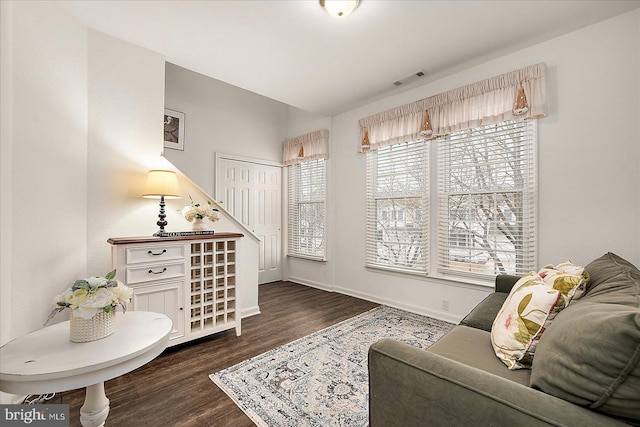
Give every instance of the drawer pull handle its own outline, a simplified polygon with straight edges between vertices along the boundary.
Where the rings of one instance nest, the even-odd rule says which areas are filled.
[[[163,249],[162,252],[159,253],[155,253],[151,250],[148,251],[148,254],[153,256],[157,256],[162,255],[165,253],[166,253],[166,249]]]
[[[163,271],[156,272],[151,269],[147,272],[150,274],[161,274],[165,272],[166,272],[167,268],[165,267],[161,270]]]

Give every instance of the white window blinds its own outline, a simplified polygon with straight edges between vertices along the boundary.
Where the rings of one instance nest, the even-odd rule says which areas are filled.
[[[438,153],[438,270],[444,274],[460,274],[485,277],[502,273],[523,274],[535,268],[535,214],[536,210],[535,183],[535,126],[532,120],[515,122],[509,121],[460,131],[437,139]]]
[[[293,164],[288,167],[288,255],[320,260],[325,260],[325,218],[326,214],[325,199],[326,188],[325,181],[325,159],[319,159]]]
[[[429,157],[426,143],[422,141],[414,141],[380,148],[367,154],[367,227],[366,260],[367,266],[380,267],[402,271],[426,273],[428,266],[427,239],[428,223],[428,173]]]

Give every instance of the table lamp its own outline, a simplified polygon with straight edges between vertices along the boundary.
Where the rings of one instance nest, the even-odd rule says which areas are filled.
[[[177,176],[175,172],[163,170],[151,170],[148,174],[145,190],[143,197],[148,198],[160,198],[160,206],[159,219],[156,224],[160,227],[158,232],[155,233],[154,236],[167,236],[164,228],[167,224],[165,210],[165,198],[170,199],[176,199],[180,198],[180,191]]]

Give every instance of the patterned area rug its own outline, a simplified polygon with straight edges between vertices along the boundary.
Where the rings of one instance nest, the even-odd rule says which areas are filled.
[[[369,345],[383,338],[392,338],[423,349],[428,347],[455,326],[450,323],[388,307],[382,306],[240,363],[210,376],[211,380],[233,399],[240,408],[259,426],[359,426],[368,426],[368,378],[367,359]]]

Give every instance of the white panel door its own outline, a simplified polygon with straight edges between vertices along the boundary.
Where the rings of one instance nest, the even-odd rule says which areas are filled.
[[[281,257],[282,248],[281,241],[281,168],[267,165],[254,164],[255,176],[255,197],[256,207],[253,228],[255,233],[260,237],[261,243],[259,258],[259,283],[267,283],[282,279]]]
[[[219,193],[215,196],[218,200],[222,199],[226,210],[241,222],[251,228],[252,228],[250,217],[252,210],[250,207],[251,189],[253,185],[252,178],[253,170],[253,164],[239,161],[225,159],[221,159],[217,178],[219,185]]]
[[[259,262],[259,284],[282,280],[281,186],[282,172],[281,167],[253,162],[220,157],[217,164],[217,198],[222,199],[225,207],[230,213],[253,231],[260,239]]]

